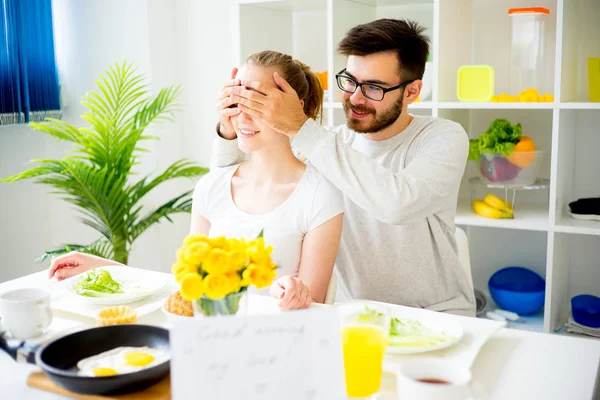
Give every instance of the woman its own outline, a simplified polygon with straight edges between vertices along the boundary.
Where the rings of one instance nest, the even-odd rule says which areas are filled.
[[[280,299],[280,309],[307,308],[312,301],[324,303],[341,236],[343,212],[342,195],[315,169],[299,160],[294,155],[287,137],[276,132],[237,108],[232,98],[231,89],[247,80],[261,81],[276,88],[273,73],[279,73],[298,93],[307,116],[316,120],[322,113],[323,90],[316,75],[305,65],[287,55],[272,51],[263,51],[250,56],[238,72],[233,71],[233,80],[223,88],[218,97],[218,110],[221,116],[218,128],[221,133],[235,131],[239,148],[250,156],[249,160],[224,168],[216,168],[200,179],[194,190],[190,234],[202,234],[214,237],[218,236],[254,238],[263,230],[265,242],[274,248],[272,256],[279,267],[278,278],[269,290],[271,295]],[[54,259],[50,269],[50,277],[65,278],[100,265],[115,264],[111,261],[78,253],[73,253]]]

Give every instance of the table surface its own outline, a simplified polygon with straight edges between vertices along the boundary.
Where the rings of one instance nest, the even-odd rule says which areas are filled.
[[[600,399],[600,390],[596,386],[600,384],[600,340],[578,336],[569,337],[562,335],[538,333],[505,328],[501,328],[484,344],[472,366],[473,381],[488,394],[484,397],[490,400],[501,399]],[[56,400],[66,398],[61,396],[31,388],[26,385],[27,376],[31,371],[38,370],[37,366],[15,363],[6,353],[0,352],[0,383],[1,397],[8,399]],[[11,289],[23,287],[48,287],[47,271],[42,271],[34,274],[0,284],[0,293]],[[140,318],[139,323],[165,326],[167,322],[161,310],[159,309]],[[386,391],[382,397],[386,400],[397,399],[393,393],[393,378],[388,376],[384,380],[383,385]],[[70,314],[58,313],[57,318],[76,320],[93,326],[94,321]]]

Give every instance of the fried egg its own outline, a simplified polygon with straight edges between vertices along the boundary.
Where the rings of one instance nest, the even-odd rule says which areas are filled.
[[[169,359],[169,352],[163,349],[146,347],[119,347],[114,349],[92,356],[80,360],[77,365],[81,375],[94,377],[107,376],[130,373],[155,366]]]

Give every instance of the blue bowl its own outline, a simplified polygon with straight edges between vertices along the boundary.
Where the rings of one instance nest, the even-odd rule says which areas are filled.
[[[572,298],[571,301],[573,319],[579,324],[593,328],[600,328],[600,298],[589,294],[582,294]]]
[[[514,312],[520,315],[528,315],[533,314],[539,310],[544,304],[545,296],[545,280],[538,274],[526,268],[514,266],[510,266],[499,270],[491,276],[488,282],[488,288],[491,296],[497,305],[502,309]]]

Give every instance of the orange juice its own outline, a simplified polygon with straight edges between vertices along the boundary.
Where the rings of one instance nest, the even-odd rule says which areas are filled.
[[[343,351],[347,394],[349,397],[364,397],[372,395],[379,392],[382,374],[382,367],[383,359],[387,342],[387,337],[382,328],[375,326],[363,325],[343,327],[342,334]]]

